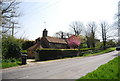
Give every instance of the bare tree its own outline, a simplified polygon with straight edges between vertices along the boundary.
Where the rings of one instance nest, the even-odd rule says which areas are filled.
[[[86,35],[87,42],[86,40],[87,43],[87,46],[90,47],[95,47],[95,39],[96,41],[95,36],[97,26],[95,22],[91,22],[86,25],[87,26],[87,30],[85,31]]]
[[[17,9],[19,8],[18,5],[20,2],[18,2],[15,0],[2,0],[1,2],[0,0],[0,4],[2,7],[1,12],[1,16],[2,20],[1,18],[2,26],[2,34],[4,34],[8,32],[8,30],[9,32],[11,28],[12,30],[12,37],[14,34],[14,28],[18,28],[17,27],[18,24],[17,19],[20,15],[19,11]]]
[[[60,32],[56,32],[55,35],[55,36],[60,38],[64,38],[64,32],[62,31],[58,31]]]
[[[112,36],[110,34],[109,36],[110,25],[106,22],[104,21],[100,23],[100,25],[102,33],[102,37],[103,45],[103,49],[106,49],[106,43],[108,38]]]
[[[69,25],[72,29],[75,35],[80,35],[84,26],[83,27],[83,23],[78,21],[75,21],[73,22]]]
[[[87,30],[85,31],[86,43],[88,48],[90,48],[89,38],[89,34]]]
[[[88,23],[87,26],[89,28],[90,32],[90,38],[92,46],[93,47],[95,47],[95,34],[97,26],[95,22],[90,22],[92,23]]]
[[[61,38],[67,38],[71,36],[73,34],[71,34],[67,32],[59,31],[60,32],[56,32],[55,35],[56,37]]]
[[[68,38],[73,34],[67,32],[66,34],[65,32],[65,37]]]

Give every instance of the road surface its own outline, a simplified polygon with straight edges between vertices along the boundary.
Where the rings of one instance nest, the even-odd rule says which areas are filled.
[[[42,62],[32,63],[25,65],[17,67],[16,67],[5,69],[2,70],[2,78],[5,79],[77,79],[81,77],[82,76],[86,75],[87,73],[92,71],[96,69],[101,65],[106,63],[114,58],[118,55],[118,52],[116,51],[112,51],[114,52],[106,53],[101,55],[85,57],[74,58],[61,60],[52,61],[46,62]]]

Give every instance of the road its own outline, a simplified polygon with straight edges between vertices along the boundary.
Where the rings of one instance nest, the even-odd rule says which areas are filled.
[[[106,63],[114,58],[118,55],[118,52],[116,51],[112,51],[114,52],[107,53],[100,55],[85,57],[74,58],[61,60],[52,61],[46,62],[42,62],[32,63],[25,65],[17,67],[16,67],[5,69],[2,70],[2,78],[5,79],[77,79],[81,77],[82,76],[86,75],[87,73],[92,71],[96,69],[101,65]]]

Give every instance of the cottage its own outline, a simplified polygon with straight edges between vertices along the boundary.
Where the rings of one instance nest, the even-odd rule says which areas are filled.
[[[43,35],[40,39],[40,37],[37,39],[36,40],[35,46],[34,44],[32,47],[28,48],[27,52],[28,50],[28,57],[32,58],[33,57],[34,57],[33,51],[39,48],[48,48],[61,49],[67,49],[68,47],[66,39],[59,38],[55,37],[52,37],[47,35],[48,33],[48,32],[45,28],[43,31]]]

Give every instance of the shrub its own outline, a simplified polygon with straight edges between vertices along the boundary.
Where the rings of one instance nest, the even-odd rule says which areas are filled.
[[[103,45],[103,43],[101,42],[97,42],[96,45],[97,48],[101,48]]]
[[[78,49],[70,49],[72,50],[68,49],[40,49],[36,51],[38,54],[39,59],[37,60],[44,60],[55,59],[67,57],[72,57],[77,56],[79,52]]]
[[[79,47],[82,48],[87,48],[87,44],[85,43],[81,43]]]
[[[39,49],[36,51],[37,52],[37,58],[39,60],[59,59],[59,58],[65,58],[65,57],[75,57],[75,56],[83,56],[83,54],[85,54],[85,53],[90,53],[93,52],[93,51],[95,48],[83,48],[83,49],[50,49],[50,48],[43,48],[43,49]],[[38,58],[39,58],[39,59]]]
[[[25,50],[34,45],[34,41],[31,41],[28,40],[24,41],[22,45],[22,49]]]
[[[27,50],[21,50],[21,53],[26,54],[27,54]]]
[[[44,49],[39,49],[36,51],[37,53],[36,59],[39,60],[43,60],[56,59],[68,57],[83,56],[87,56],[88,55],[89,56],[91,54],[100,54],[108,52],[115,50],[114,48],[110,48],[106,50],[102,50],[99,48],[100,49],[96,48],[90,48],[76,49],[57,49],[43,48]]]
[[[13,58],[19,58],[21,53],[20,54],[21,46],[20,42],[16,39],[12,37],[8,36],[3,36],[2,41],[2,56],[4,59]]]

